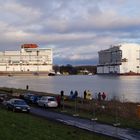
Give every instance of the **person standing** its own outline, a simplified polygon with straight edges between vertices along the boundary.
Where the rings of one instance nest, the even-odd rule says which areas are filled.
[[[79,97],[78,96],[78,91],[76,90],[74,94],[75,98]]]
[[[86,98],[87,93],[85,89],[84,94],[84,99],[86,99]]]
[[[61,98],[64,96],[64,91],[62,89],[60,92]]]
[[[29,88],[29,85],[26,85],[26,90],[30,89]]]
[[[59,94],[56,98],[58,105],[58,107],[61,107],[61,96]]]
[[[102,95],[102,99],[105,100],[106,99],[106,95],[103,91]]]
[[[100,92],[98,94],[98,101],[101,101],[101,96],[102,96]]]
[[[73,96],[74,94],[72,90],[70,92],[70,99],[73,99]]]

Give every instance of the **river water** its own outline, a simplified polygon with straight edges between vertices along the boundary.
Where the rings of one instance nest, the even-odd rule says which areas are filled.
[[[65,94],[69,95],[71,90],[75,91],[76,90],[77,90],[80,97],[84,95],[83,94],[84,90],[90,90],[93,96],[93,98],[95,98],[99,92],[104,92],[107,94],[107,98],[110,99],[115,97],[116,98],[122,100],[120,101],[125,101],[140,102],[140,76],[102,76],[96,75],[92,76],[84,75],[75,75],[73,76],[52,76],[48,77],[40,76],[31,76],[25,77],[15,76],[11,77],[3,76],[0,77],[0,86],[3,87],[9,87],[20,88],[25,89],[26,85],[29,85],[29,89],[32,90],[46,92],[59,94],[61,90],[65,90],[64,91]]]

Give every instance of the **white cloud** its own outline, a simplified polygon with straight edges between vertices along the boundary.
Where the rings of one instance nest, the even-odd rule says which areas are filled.
[[[27,6],[23,5],[20,5],[22,4],[11,1],[7,1],[9,2],[4,2],[4,3],[0,5],[0,12],[2,13],[1,18],[3,20],[7,21],[9,23],[14,23],[16,25],[24,23],[24,24],[31,23],[32,23],[38,20],[41,16],[41,12],[37,8],[35,9],[26,5]]]
[[[0,0],[0,32],[1,36],[0,41],[0,45],[1,49],[7,48],[17,49],[21,43],[29,43],[33,42],[38,44],[41,46],[53,46],[55,60],[61,59],[62,60],[68,60],[72,62],[76,61],[78,62],[92,59],[95,60],[97,59],[97,52],[101,49],[106,48],[112,44],[123,41],[134,41],[139,42],[140,33],[138,32],[140,28],[140,21],[139,17],[140,13],[139,6],[140,6],[140,2],[136,0],[133,1],[129,0],[114,0],[112,3],[112,0],[70,0],[72,1],[64,0],[40,0],[42,1],[34,0],[23,0],[25,1],[17,0]]]

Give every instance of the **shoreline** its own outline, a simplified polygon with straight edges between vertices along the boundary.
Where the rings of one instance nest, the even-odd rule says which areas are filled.
[[[10,76],[8,77],[17,76],[40,76],[38,75],[43,76],[48,76],[49,74],[49,72],[41,71],[43,72],[37,72],[33,71],[27,72],[14,72],[11,71],[7,72],[0,72],[0,76]]]
[[[0,76],[10,76],[8,77],[12,76],[10,77],[15,76],[60,76],[56,74],[51,72],[45,71],[0,71]],[[98,73],[91,76],[93,76],[97,75],[101,76],[99,75],[104,76],[140,76],[140,73],[136,73],[131,72],[127,73],[119,73],[121,74],[117,73]],[[70,76],[74,76],[72,75],[67,75]],[[81,74],[77,74],[75,75],[79,75]],[[83,75],[85,75],[84,73]],[[90,76],[92,75],[88,75]]]
[[[119,73],[121,74],[117,73],[116,74],[114,73],[97,73],[97,75],[101,75],[110,76],[140,76],[140,73]]]

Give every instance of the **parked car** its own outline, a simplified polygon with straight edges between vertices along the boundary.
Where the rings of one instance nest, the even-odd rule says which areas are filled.
[[[32,98],[30,97],[35,95],[31,93],[26,93],[23,95],[23,99],[28,103],[32,102],[31,101],[30,98]]]
[[[1,103],[7,98],[7,94],[0,94],[0,103]]]
[[[23,99],[11,98],[13,99],[8,100],[6,104],[6,106],[8,109],[14,111],[12,112],[19,111],[26,112],[30,112],[30,106],[28,105],[27,104]]]
[[[37,102],[38,105],[44,107],[55,107],[53,108],[58,107],[58,104],[56,98],[51,96],[42,96]]]
[[[38,95],[31,95],[29,99],[30,102],[36,104],[37,102],[42,96]]]

